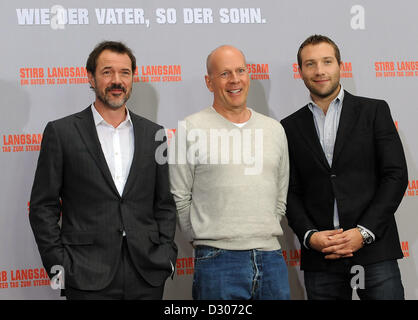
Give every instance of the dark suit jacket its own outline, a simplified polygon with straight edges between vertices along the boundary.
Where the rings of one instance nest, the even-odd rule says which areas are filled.
[[[385,101],[354,96],[345,91],[342,110],[334,150],[332,168],[328,164],[315,128],[312,111],[306,106],[281,121],[287,135],[290,160],[290,177],[287,208],[287,216],[289,224],[301,243],[301,269],[313,271],[343,271],[355,264],[365,265],[381,261],[403,257],[394,215],[403,197],[408,182],[406,161],[400,139],[390,113],[389,107]],[[305,234],[309,229],[328,230],[333,229],[333,217],[334,197],[337,201],[340,225],[345,230],[361,225],[367,228],[375,234],[376,240],[373,244],[365,246],[355,253],[353,258],[345,258],[332,261],[324,259],[324,254],[311,249],[306,249],[302,243]]]
[[[118,193],[101,148],[90,107],[82,112],[48,123],[44,132],[30,202],[30,221],[44,266],[49,274],[53,265],[62,265],[65,269],[65,285],[84,290],[101,290],[109,284],[117,269],[121,254],[122,238],[122,230],[126,230],[126,238],[130,254],[136,268],[146,281],[153,286],[161,286],[172,271],[171,263],[176,264],[177,248],[174,242],[176,223],[176,209],[169,187],[168,164],[160,165],[155,161],[155,150],[163,144],[155,139],[155,133],[163,127],[130,112],[134,130],[135,148],[129,175],[121,197]],[[61,228],[58,224],[62,212]]]

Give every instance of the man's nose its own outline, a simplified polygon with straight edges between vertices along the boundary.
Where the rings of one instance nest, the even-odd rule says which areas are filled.
[[[325,70],[324,72],[324,65],[322,63],[318,63],[316,66],[315,72],[317,73],[315,74],[324,74]]]
[[[229,81],[235,83],[240,81],[239,75],[235,72],[231,72],[229,79]]]
[[[120,84],[121,82],[121,78],[119,74],[120,73],[114,72],[116,73],[113,73],[112,77],[111,81],[112,79],[112,83],[115,83]]]

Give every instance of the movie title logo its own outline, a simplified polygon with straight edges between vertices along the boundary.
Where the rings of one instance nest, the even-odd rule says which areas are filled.
[[[343,78],[352,78],[353,76],[353,72],[352,63],[350,62],[345,62],[341,61],[342,65],[342,68],[340,73],[340,77]],[[301,76],[300,76],[298,63],[294,63],[292,66],[293,74],[293,78],[296,79],[301,79]]]
[[[418,180],[409,180],[408,182],[408,186],[406,190],[404,195],[405,197],[409,197],[418,196]]]
[[[418,61],[378,61],[374,63],[374,67],[376,78],[403,78],[418,77]]]
[[[181,258],[177,259],[176,264],[176,274],[179,276],[189,275],[193,275],[194,271],[194,258],[192,257],[183,257],[185,258]]]
[[[182,71],[181,65],[146,65],[142,66],[138,66],[134,76],[134,82],[177,82],[182,81]]]
[[[19,77],[21,86],[34,85],[47,85],[51,86],[60,85],[71,85],[84,84],[88,83],[87,72],[86,67],[64,66],[58,67],[23,67],[19,69]]]
[[[282,253],[284,258],[287,265],[287,266],[292,267],[300,266],[300,262],[301,250],[299,249],[292,249],[290,250],[282,250]]]
[[[165,133],[167,138],[167,145],[170,146],[171,141],[174,137],[175,135],[176,129],[165,129]]]
[[[43,135],[38,133],[32,134],[10,134],[2,136],[2,140],[3,144],[1,150],[8,153],[15,152],[26,152],[39,151]]]
[[[36,85],[46,85],[50,86],[63,85],[71,85],[88,84],[87,68],[79,66],[60,66],[58,67],[21,67],[19,70],[19,79],[21,86]],[[133,82],[178,82],[182,80],[181,75],[182,74],[181,65],[144,65],[142,66],[137,66],[133,76]]]
[[[50,286],[50,281],[47,273],[44,268],[31,268],[27,269],[15,269],[7,271],[0,271],[0,289],[19,288],[37,287],[44,286]]]
[[[270,78],[269,69],[269,65],[267,64],[247,64],[247,70],[250,76],[251,81],[252,80],[269,80]]]
[[[402,241],[401,243],[401,247],[403,254],[403,255],[405,258],[409,258],[410,257],[409,250],[409,242],[407,241]]]

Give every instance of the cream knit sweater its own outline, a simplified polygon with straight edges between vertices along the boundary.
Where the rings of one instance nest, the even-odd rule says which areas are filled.
[[[172,141],[169,150],[169,156],[173,159],[169,165],[171,191],[176,202],[180,229],[194,245],[206,245],[229,250],[247,250],[251,249],[274,250],[281,248],[277,238],[283,233],[280,223],[281,217],[285,214],[289,175],[289,165],[287,141],[284,130],[278,121],[251,110],[251,117],[245,125],[239,128],[209,107],[186,118],[176,131],[176,139]]]

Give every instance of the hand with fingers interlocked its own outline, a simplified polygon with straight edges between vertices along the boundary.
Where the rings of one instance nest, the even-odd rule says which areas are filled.
[[[316,250],[325,254],[325,259],[338,259],[343,258],[352,257],[354,253],[363,247],[363,239],[358,229],[357,228],[353,228],[345,231],[343,229],[329,230],[315,232],[310,239],[309,243],[310,247]]]

